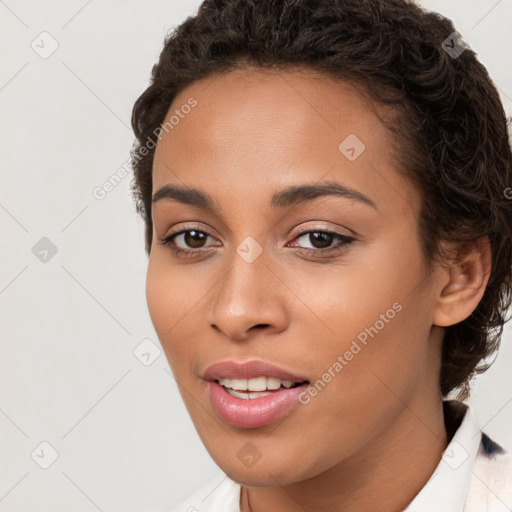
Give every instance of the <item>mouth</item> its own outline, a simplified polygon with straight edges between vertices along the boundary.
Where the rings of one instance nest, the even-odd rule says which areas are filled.
[[[253,428],[265,426],[275,422],[291,413],[299,403],[299,397],[306,389],[310,382],[306,377],[295,374],[282,368],[261,360],[252,360],[243,362],[229,361],[222,361],[208,367],[203,377],[207,382],[208,395],[213,408],[221,419],[234,426],[245,428]]]

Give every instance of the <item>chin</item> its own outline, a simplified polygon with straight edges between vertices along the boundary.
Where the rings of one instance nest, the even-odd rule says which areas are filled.
[[[247,466],[243,459],[242,450],[232,448],[233,452],[209,453],[217,466],[233,480],[238,483],[248,487],[274,487],[277,485],[286,485],[295,483],[308,478],[304,471],[304,462],[299,459],[298,454],[294,454],[292,457],[288,458],[281,453],[274,457],[267,457],[263,456],[257,461],[248,461]]]
[[[223,466],[219,466],[229,477],[231,479],[245,487],[263,488],[270,487],[274,487],[280,485],[288,485],[302,480],[298,474],[296,477],[285,471],[276,471],[275,467],[269,464],[256,469],[256,467],[244,469]]]

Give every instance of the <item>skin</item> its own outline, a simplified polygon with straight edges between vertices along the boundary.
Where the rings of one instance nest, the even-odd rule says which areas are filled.
[[[443,326],[455,324],[470,315],[483,295],[489,270],[489,241],[462,247],[451,245],[454,257],[451,265],[437,265],[429,271],[421,251],[417,219],[421,196],[412,183],[401,176],[391,154],[391,137],[368,104],[351,85],[299,69],[261,72],[237,70],[192,83],[175,98],[168,115],[194,97],[199,104],[157,143],[153,171],[153,193],[165,184],[188,185],[209,193],[221,208],[214,212],[168,199],[153,203],[153,240],[148,266],[146,296],[151,318],[194,425],[208,452],[224,472],[243,486],[241,511],[396,511],[404,509],[427,482],[448,443],[439,385]],[[397,302],[403,307],[307,405],[298,405],[286,418],[266,427],[244,429],[226,424],[212,408],[202,376],[209,365],[220,360],[264,359],[315,382],[346,352],[357,335],[372,325]],[[377,208],[349,198],[326,196],[285,208],[270,208],[270,195],[286,186],[332,180],[367,195]],[[309,255],[306,250],[340,245],[336,236],[322,246],[307,231],[329,231],[356,238],[334,255]],[[177,247],[195,251],[191,257],[178,256],[158,241],[185,228],[210,233],[201,243],[181,236],[173,239]],[[337,147],[351,132],[366,144],[364,153],[350,162]],[[249,235],[255,239],[264,251],[250,264],[240,257],[235,248]],[[243,464],[236,453],[250,441],[262,456],[251,468]]]

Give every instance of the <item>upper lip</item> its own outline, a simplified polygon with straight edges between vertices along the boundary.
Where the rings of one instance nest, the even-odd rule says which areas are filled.
[[[303,382],[308,380],[307,378],[293,373],[267,362],[260,360],[241,361],[225,360],[213,364],[208,367],[204,373],[203,378],[209,381],[218,380],[222,378],[239,379],[249,379],[264,376],[278,378],[281,380],[296,382]]]

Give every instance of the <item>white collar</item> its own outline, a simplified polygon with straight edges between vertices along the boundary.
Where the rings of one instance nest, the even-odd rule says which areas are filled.
[[[465,408],[465,413],[461,423],[445,450],[437,467],[429,480],[409,505],[404,512],[429,512],[433,511],[454,512],[463,512],[465,503],[469,490],[476,459],[481,440],[481,434],[478,421],[473,410],[461,402],[449,401],[444,405],[453,410]]]

